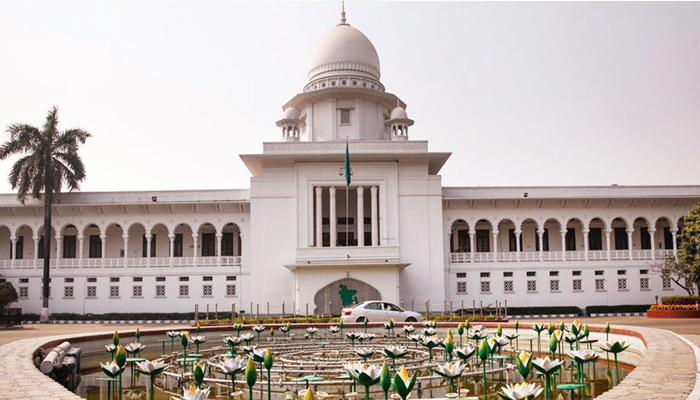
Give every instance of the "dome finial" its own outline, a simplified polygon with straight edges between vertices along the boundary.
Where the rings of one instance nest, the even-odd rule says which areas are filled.
[[[346,15],[344,7],[344,1],[342,1],[341,4],[341,17],[339,26],[340,25],[350,25],[346,23]]]

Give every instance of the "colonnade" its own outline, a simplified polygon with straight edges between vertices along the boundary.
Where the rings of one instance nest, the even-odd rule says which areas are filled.
[[[329,196],[329,234],[330,238],[329,247],[337,247],[338,228],[337,195],[338,189],[334,186],[327,187],[315,186],[315,243],[316,247],[323,247],[323,194],[324,190],[328,190]],[[357,214],[355,222],[355,231],[357,234],[357,246],[361,247],[365,246],[365,227],[364,218],[365,214],[364,205],[364,186],[358,186],[354,187],[348,187],[344,190],[349,190],[356,189],[356,194],[357,204],[356,208]],[[379,241],[378,188],[377,186],[369,186],[370,196],[371,236],[371,245],[376,246],[380,245]],[[351,216],[345,215],[346,220]],[[350,247],[355,244],[349,243]]]

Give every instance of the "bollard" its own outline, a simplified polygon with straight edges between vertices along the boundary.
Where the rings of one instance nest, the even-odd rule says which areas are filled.
[[[453,316],[453,300],[450,300],[450,318],[454,317]]]
[[[218,321],[218,303],[215,303],[215,317],[214,319]]]
[[[473,303],[472,306],[472,314],[474,317],[475,313],[475,299],[473,299],[472,302]]]
[[[285,303],[283,300],[282,305],[282,316],[284,319],[285,313]]]
[[[270,311],[269,300],[266,304],[267,317],[269,318],[270,316]]]
[[[295,316],[298,315],[298,311],[296,307],[296,302],[297,301],[293,300],[293,313]]]
[[[411,302],[411,311],[415,311],[414,303],[414,299],[412,299]]]
[[[461,300],[460,316],[463,317],[464,315],[464,300]]]
[[[253,306],[253,302],[250,302],[250,314],[251,316],[255,313],[252,312],[254,311]]]
[[[426,300],[426,319],[430,319],[429,318],[430,313],[429,300]]]
[[[504,316],[507,320],[508,316],[508,312],[507,299],[505,299],[504,302],[504,310],[505,316]]]
[[[199,312],[199,308],[198,304],[195,304],[195,308],[194,317],[195,323],[198,322],[199,318],[198,313]]]
[[[256,303],[256,319],[259,319],[259,303]]]
[[[208,322],[209,320],[209,304],[207,304],[206,307],[205,322]]]
[[[333,318],[332,317],[332,302],[329,302],[328,304],[329,308],[328,306],[328,311],[329,319]]]
[[[484,301],[480,300],[480,315],[483,315],[483,302]]]
[[[307,301],[306,306],[306,317],[308,320],[309,314],[309,306]]]
[[[235,318],[236,311],[235,310],[236,306],[235,303],[232,303],[231,310],[231,320],[233,323],[233,319]]]

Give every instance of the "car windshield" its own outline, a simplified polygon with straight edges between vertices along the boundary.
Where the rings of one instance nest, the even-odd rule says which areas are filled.
[[[380,303],[369,303],[364,306],[365,309],[372,310],[381,310],[382,308]]]

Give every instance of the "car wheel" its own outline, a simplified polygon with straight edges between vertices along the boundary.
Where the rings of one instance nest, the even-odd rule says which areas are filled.
[[[417,322],[417,320],[413,317],[408,317],[406,320],[406,322],[412,322],[410,323]]]
[[[357,323],[361,323],[365,321],[367,319],[364,317],[359,317],[356,321]]]

